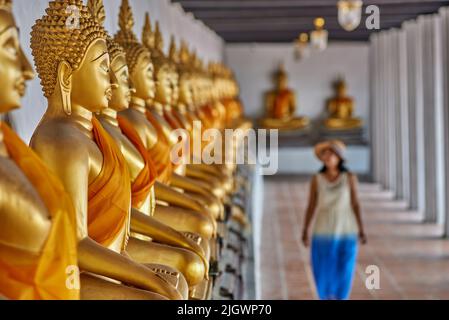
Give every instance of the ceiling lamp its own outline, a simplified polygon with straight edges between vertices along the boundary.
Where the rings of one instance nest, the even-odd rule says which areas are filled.
[[[338,7],[338,20],[340,25],[347,31],[352,31],[356,29],[360,24],[362,16],[362,10],[363,2],[360,0],[340,0],[337,5]]]
[[[324,18],[319,17],[314,20],[315,30],[311,32],[311,44],[313,48],[319,51],[321,51],[327,48],[328,38],[328,31],[324,29],[325,22]]]
[[[296,60],[300,60],[307,57],[309,54],[309,37],[307,33],[301,33],[297,39],[295,41],[295,56]]]

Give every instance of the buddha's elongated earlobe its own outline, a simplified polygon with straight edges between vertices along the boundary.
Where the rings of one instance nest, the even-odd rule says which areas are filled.
[[[70,66],[67,62],[64,61],[59,64],[58,71],[59,84],[61,92],[62,104],[64,112],[68,115],[71,115],[72,110],[71,105],[71,94],[72,84],[71,82],[72,76],[71,72],[72,70]]]

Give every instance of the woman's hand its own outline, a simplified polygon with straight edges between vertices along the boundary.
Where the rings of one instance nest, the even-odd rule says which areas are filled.
[[[302,241],[305,247],[308,247],[309,245],[309,239],[308,232],[305,230],[304,229],[302,236]]]
[[[360,233],[359,231],[359,240],[361,244],[365,245],[367,242],[367,238],[365,233],[363,232],[365,231],[361,231]]]

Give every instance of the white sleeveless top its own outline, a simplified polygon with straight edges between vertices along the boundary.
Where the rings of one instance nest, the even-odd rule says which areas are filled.
[[[317,175],[317,193],[318,200],[316,218],[314,225],[313,231],[313,235],[334,236],[357,235],[358,229],[354,212],[351,203],[351,195],[349,177],[349,173],[341,173],[338,179],[334,182],[330,182],[321,174]]]

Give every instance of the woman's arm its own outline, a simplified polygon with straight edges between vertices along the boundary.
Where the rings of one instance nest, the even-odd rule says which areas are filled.
[[[302,240],[306,248],[309,244],[308,230],[313,217],[315,212],[317,201],[317,179],[315,175],[312,179],[310,187],[309,200],[305,218],[304,223],[303,231]]]
[[[353,174],[349,174],[349,178],[351,193],[351,205],[355,215],[359,230],[359,237],[362,244],[365,244],[367,241],[364,229],[361,213],[360,204],[359,204],[357,188],[358,183],[357,176]]]

